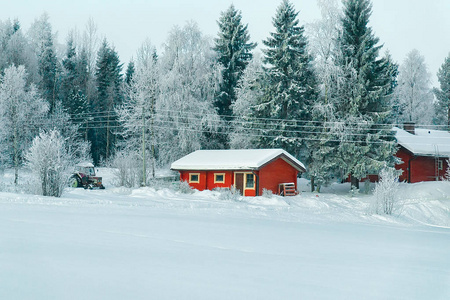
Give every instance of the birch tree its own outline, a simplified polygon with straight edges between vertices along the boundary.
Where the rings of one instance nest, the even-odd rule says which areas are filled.
[[[0,139],[6,150],[7,162],[14,167],[15,171],[14,183],[17,184],[19,176],[19,168],[22,164],[24,152],[29,146],[33,137],[38,130],[38,126],[43,123],[43,116],[48,112],[49,104],[39,97],[36,87],[32,85],[27,87],[26,80],[27,75],[24,66],[17,67],[11,66],[5,70],[3,75],[0,78],[0,122],[2,129]]]
[[[237,99],[231,105],[234,118],[230,135],[230,147],[236,149],[247,149],[254,148],[258,141],[259,130],[255,130],[254,124],[258,122],[254,117],[254,109],[258,102],[260,102],[264,94],[264,72],[262,62],[260,55],[256,54],[243,73],[236,90]]]
[[[190,22],[181,28],[177,27],[173,28],[164,47],[164,51],[161,60],[160,89],[161,93],[156,106],[158,117],[157,121],[159,128],[160,141],[159,146],[159,158],[162,163],[167,163],[202,147],[211,148],[215,144],[209,144],[208,133],[215,133],[220,121],[213,104],[215,94],[219,86],[221,70],[212,47],[212,41],[201,33],[196,23]]]
[[[337,0],[317,0],[318,4],[321,10],[321,19],[315,21],[305,26],[309,42],[308,46],[312,55],[314,58],[313,62],[315,73],[318,79],[319,96],[312,108],[312,128],[307,131],[312,131],[311,138],[307,143],[310,153],[310,159],[308,165],[308,174],[311,180],[311,191],[315,189],[319,192],[322,185],[327,184],[336,174],[338,169],[339,161],[337,153],[339,144],[336,142],[343,133],[340,126],[335,126],[340,124],[335,115],[337,103],[339,102],[340,89],[343,89],[342,79],[345,73],[345,68],[338,63],[342,55],[339,45],[339,40],[342,30],[341,17],[342,19],[342,13]]]
[[[398,85],[396,91],[396,95],[403,112],[404,112],[401,121],[404,122],[414,122],[420,124],[431,124],[434,113],[433,104],[433,95],[431,87],[430,74],[427,70],[427,68],[424,57],[420,54],[418,50],[415,49],[408,53],[404,61],[401,65],[399,70]]]
[[[153,178],[155,177],[155,158],[157,141],[155,132],[156,102],[159,92],[158,86],[159,78],[159,67],[157,63],[157,59],[156,48],[147,40],[138,51],[136,66],[132,76],[130,76],[130,82],[124,104],[116,110],[123,128],[122,134],[126,143],[124,150],[128,153],[138,153],[142,172],[130,172],[133,174],[139,174],[139,181],[142,185],[146,185],[148,172],[146,166],[150,166],[150,173]],[[115,157],[115,161],[123,163],[128,158],[134,161],[136,155],[128,156],[122,153]],[[128,167],[137,165],[128,163]]]
[[[53,33],[48,14],[44,13],[37,19],[33,22],[28,33],[32,46],[36,53],[38,60],[38,71],[39,77],[38,88],[42,95],[42,97],[48,101],[50,112],[52,112],[56,104],[58,92],[58,62],[54,42],[55,38]]]

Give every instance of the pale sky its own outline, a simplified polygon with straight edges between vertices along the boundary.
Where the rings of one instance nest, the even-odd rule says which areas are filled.
[[[166,39],[171,28],[176,25],[183,26],[188,19],[196,21],[203,33],[215,37],[218,31],[217,21],[221,12],[226,10],[232,2],[242,12],[243,22],[248,24],[252,40],[260,45],[273,30],[272,19],[281,0],[193,0],[189,1],[177,0],[70,0],[1,0],[0,20],[18,18],[26,32],[33,21],[47,11],[54,31],[58,32],[58,43],[65,44],[67,33],[74,28],[83,31],[88,20],[91,16],[97,25],[100,37],[106,37],[108,41],[114,45],[119,54],[121,61],[127,64],[136,51],[148,37],[159,50]],[[376,35],[384,45],[383,50],[388,49],[396,61],[400,64],[412,49],[417,49],[424,57],[433,81],[433,85],[437,85],[436,73],[450,52],[450,0],[372,0],[373,10],[371,25]],[[305,24],[321,17],[316,0],[291,0],[299,14],[300,23]]]

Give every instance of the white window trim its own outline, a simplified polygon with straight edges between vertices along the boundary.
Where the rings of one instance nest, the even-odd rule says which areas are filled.
[[[256,186],[256,179],[254,174],[250,172],[246,172],[248,173],[244,173],[244,189],[247,190],[255,190]],[[249,175],[249,174],[253,176],[253,186],[251,187],[247,187],[247,175]]]
[[[214,183],[225,183],[225,173],[214,173]],[[223,176],[223,180],[222,181],[218,181],[216,180],[218,175],[221,176],[219,175]]]
[[[199,183],[200,181],[200,173],[189,173],[189,183]],[[192,178],[193,175],[196,175],[198,179],[197,181],[193,181]]]

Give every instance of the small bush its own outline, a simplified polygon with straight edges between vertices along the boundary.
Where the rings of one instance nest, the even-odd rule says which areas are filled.
[[[33,141],[32,145],[26,155],[26,164],[30,169],[34,177],[35,186],[39,194],[46,196],[60,197],[63,191],[69,177],[73,161],[73,154],[67,150],[65,140],[57,130],[52,130],[48,132],[42,131]]]
[[[220,192],[219,199],[220,200],[234,201],[238,201],[239,200],[241,196],[238,190],[233,186],[230,187],[232,188],[217,188],[213,190],[218,191]]]
[[[262,197],[268,198],[272,198],[273,196],[273,192],[270,190],[263,188],[262,195]]]
[[[130,188],[135,187],[140,185],[140,179],[142,178],[140,161],[139,156],[136,152],[130,151],[120,151],[115,154],[113,158],[109,163],[109,166],[115,169],[113,172],[115,179],[115,186],[122,186]]]
[[[395,211],[399,209],[399,198],[397,192],[399,184],[398,177],[398,171],[392,168],[384,168],[380,173],[380,181],[375,185],[373,201],[372,206],[372,211],[377,214],[383,213],[388,215],[392,215]]]
[[[178,191],[181,193],[186,194],[190,194],[194,193],[194,191],[192,187],[191,187],[187,181],[181,181],[178,186]]]

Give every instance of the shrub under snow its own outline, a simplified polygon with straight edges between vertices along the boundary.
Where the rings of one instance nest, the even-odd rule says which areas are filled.
[[[392,168],[385,168],[379,173],[380,178],[379,182],[375,184],[374,196],[372,206],[372,212],[379,214],[383,213],[385,214],[392,215],[393,212],[398,209],[399,202],[399,198],[397,194],[399,184],[398,177],[398,171]]]
[[[32,145],[26,155],[27,166],[31,169],[34,179],[38,183],[36,187],[39,194],[46,196],[60,197],[66,185],[72,169],[73,162],[73,155],[67,151],[64,138],[63,138],[58,130],[52,130],[48,132],[42,131],[38,136],[34,138]]]
[[[139,154],[133,151],[118,151],[115,155],[111,161],[110,161],[109,165],[114,168],[114,172],[113,172],[117,186],[122,186],[130,188],[138,186],[142,183],[142,163],[140,160]]]

